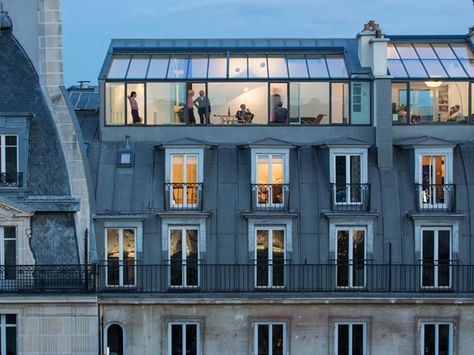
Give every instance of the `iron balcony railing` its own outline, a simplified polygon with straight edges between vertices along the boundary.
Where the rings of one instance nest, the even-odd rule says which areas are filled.
[[[0,173],[0,188],[16,188],[23,187],[23,173],[19,172],[21,173]]]
[[[95,265],[11,265],[7,266],[0,266],[0,292],[5,293],[51,292],[96,292],[97,286],[96,278],[97,270]]]
[[[434,212],[451,212],[455,211],[455,201],[456,189],[454,184],[415,184],[415,194],[417,210],[419,211]]]
[[[342,184],[330,183],[331,199],[331,209],[334,211],[366,211],[370,209],[370,184],[366,183],[354,183]]]
[[[165,183],[165,195],[165,206],[167,210],[202,210],[203,183]]]
[[[186,263],[168,263],[157,265],[135,264],[129,275],[135,275],[125,283],[118,283],[118,275],[109,283],[111,272],[106,262],[98,265],[97,285],[99,293],[117,292],[122,293],[164,293],[168,294],[257,293],[321,293],[344,297],[352,293],[359,294],[419,294],[452,297],[458,294],[474,294],[474,265],[462,265],[452,262],[441,262],[426,261],[415,264],[380,264],[368,262],[336,262],[325,264],[293,264],[287,261],[269,263],[257,262],[246,264],[209,264],[194,261]]]
[[[252,208],[253,211],[269,212],[276,211],[288,211],[289,207],[290,184],[251,184]]]

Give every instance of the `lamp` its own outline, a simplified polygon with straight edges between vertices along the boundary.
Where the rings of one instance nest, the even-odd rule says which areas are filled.
[[[442,81],[424,81],[425,85],[431,88],[436,88],[440,87],[443,83]]]

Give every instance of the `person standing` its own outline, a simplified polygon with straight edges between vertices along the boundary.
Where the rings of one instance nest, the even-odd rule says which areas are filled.
[[[138,103],[136,99],[137,95],[135,91],[132,91],[130,95],[131,96],[127,96],[130,105],[132,118],[133,120],[133,124],[135,124],[142,123],[142,119],[139,115],[139,108]]]
[[[193,99],[194,95],[194,91],[192,90],[188,90],[187,107],[188,120],[188,124],[194,124],[196,123],[194,113],[194,101]]]
[[[198,109],[198,112],[201,124],[210,124],[210,120],[209,116],[211,111],[210,102],[207,96],[205,96],[205,92],[202,90],[199,91],[199,96],[198,98],[194,100],[194,103]]]

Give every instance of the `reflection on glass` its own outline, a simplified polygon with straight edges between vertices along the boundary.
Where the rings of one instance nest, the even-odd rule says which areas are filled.
[[[189,68],[187,76],[189,78],[196,79],[204,79],[207,77],[208,63],[208,57],[206,56],[192,56],[190,61]]]
[[[349,83],[332,83],[331,90],[331,123],[349,123]]]
[[[185,122],[184,111],[184,107],[186,87],[184,83],[147,83],[147,124],[151,125],[166,124],[177,124]]]
[[[320,56],[308,56],[307,59],[307,63],[309,71],[310,77],[313,78],[328,78],[329,76],[328,71],[324,57]]]
[[[180,286],[182,287],[197,286],[199,277],[198,257],[198,233],[197,229],[170,229],[170,282],[171,286]]]
[[[289,73],[289,77],[293,79],[296,78],[307,78],[309,77],[305,58],[302,56],[293,56],[295,57],[290,56],[287,60]]]
[[[458,60],[441,60],[441,61],[447,72],[450,78],[463,78],[467,77],[466,72],[464,71],[462,66]]]
[[[106,83],[106,125],[125,125],[125,85],[122,83]]]
[[[408,108],[407,95],[407,83],[392,83],[392,89],[391,93],[392,101],[392,121],[399,123],[406,123],[407,121]]]
[[[458,43],[452,43],[451,46],[456,55],[459,59],[474,59],[474,54],[471,50],[466,44]]]
[[[153,56],[150,61],[150,62],[147,75],[147,79],[162,79],[166,78],[167,70],[168,70],[169,58],[168,56]]]
[[[272,78],[287,78],[288,76],[286,61],[284,57],[276,57],[270,56],[268,57],[269,77]]]
[[[247,57],[242,57],[232,56],[234,57],[230,57],[229,64],[229,78],[247,78]]]
[[[396,47],[401,58],[404,59],[418,59],[418,57],[412,45],[410,44],[396,44]]]
[[[447,76],[441,64],[438,60],[424,60],[422,61],[430,78],[440,78],[445,77]]]
[[[119,233],[118,229],[108,229],[107,232],[107,281],[108,285],[119,285],[119,262],[120,256],[119,237]]]
[[[150,58],[146,56],[134,56],[131,61],[130,64],[127,75],[127,79],[144,79],[147,73],[148,66],[149,64]]]
[[[346,78],[349,76],[348,75],[344,59],[342,57],[330,56],[326,56],[326,60],[329,71],[331,78]]]
[[[176,79],[185,78],[187,77],[188,63],[189,59],[185,56],[172,56],[170,59],[168,70],[167,78],[170,79]]]
[[[172,229],[170,232],[170,284],[173,286],[183,286],[183,271],[182,239],[182,230],[178,229]]]
[[[269,286],[269,257],[268,252],[269,230],[257,230],[256,241],[256,260],[257,268],[256,272],[257,278],[257,286]]]
[[[422,65],[420,60],[404,60],[403,62],[407,71],[409,76],[414,78],[419,77],[427,77],[427,75]]]
[[[284,263],[285,249],[284,230],[259,229],[256,233],[256,283],[258,287],[279,287],[284,286]]]
[[[111,66],[109,70],[108,77],[110,79],[124,79],[129,65],[130,59],[129,57],[115,57],[112,62]]]
[[[272,355],[284,355],[284,334],[283,325],[281,324],[275,324],[273,325],[272,326]]]
[[[432,45],[435,51],[440,59],[456,59],[456,57],[448,44],[440,43],[433,43]]]
[[[391,76],[401,78],[407,77],[407,74],[401,60],[388,60],[388,70]]]
[[[365,284],[365,230],[354,230],[351,229],[347,230],[337,230],[337,286],[342,287],[363,287]]]
[[[292,82],[290,85],[290,101],[290,122],[294,123],[309,124],[322,124],[329,123],[328,114],[329,116],[329,83],[325,82],[317,83],[305,83],[307,82],[296,83]]]
[[[421,59],[437,59],[437,57],[430,44],[424,43],[415,43],[414,46],[418,54]]]
[[[250,56],[248,59],[249,71],[249,78],[267,78],[268,76],[268,70],[267,61],[266,57],[254,57]]]
[[[387,58],[390,59],[399,59],[399,56],[393,44],[389,43],[387,47]]]
[[[227,74],[227,60],[225,56],[211,56],[209,60],[208,79],[226,78]]]
[[[466,60],[462,59],[461,62],[463,66],[467,73],[468,73],[469,77],[474,78],[474,60]]]
[[[124,229],[123,234],[123,275],[124,285],[133,285],[135,282],[135,229]]]

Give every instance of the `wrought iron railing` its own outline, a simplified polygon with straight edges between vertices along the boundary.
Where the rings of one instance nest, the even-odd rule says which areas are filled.
[[[165,206],[167,210],[202,210],[203,183],[165,183]]]
[[[455,201],[456,189],[454,184],[415,184],[415,194],[417,210],[420,211],[436,212],[451,211],[455,211]]]
[[[23,187],[23,173],[19,172],[21,173],[0,173],[0,188],[14,188]]]
[[[288,211],[289,207],[290,184],[251,184],[252,208],[253,211],[261,211],[265,212],[278,211]]]
[[[366,183],[356,183],[342,184],[330,183],[331,199],[331,209],[334,211],[366,211],[370,209],[370,184]]]

